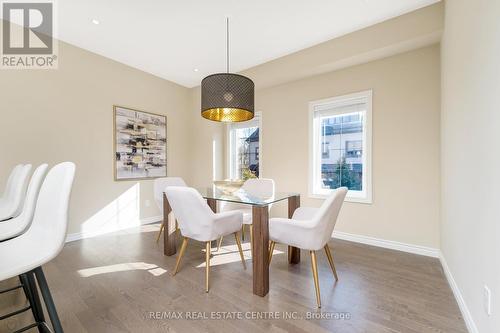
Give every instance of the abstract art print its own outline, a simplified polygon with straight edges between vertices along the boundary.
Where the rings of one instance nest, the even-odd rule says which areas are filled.
[[[114,170],[115,180],[128,180],[166,177],[167,173],[167,137],[166,116],[159,115],[119,106],[114,106]]]

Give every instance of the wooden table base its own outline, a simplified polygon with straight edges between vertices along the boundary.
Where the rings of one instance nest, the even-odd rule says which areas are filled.
[[[206,199],[208,205],[214,213],[217,213],[217,201],[214,199]],[[211,244],[212,247],[217,247],[218,241],[219,240],[214,240],[216,241],[212,241]]]
[[[268,206],[252,206],[253,237],[252,249],[253,249],[252,257],[253,265],[253,293],[259,296],[266,296],[269,290],[269,266],[268,262],[269,252],[269,229],[268,225],[269,221],[269,210]]]
[[[300,263],[300,249],[295,247],[289,246],[288,247],[288,260],[290,264],[296,264]],[[288,218],[292,218],[293,214],[295,211],[300,205],[300,196],[294,196],[288,198]]]
[[[164,255],[169,256],[175,255],[176,253],[175,223],[175,219],[169,218],[171,212],[171,208],[169,204],[165,194],[163,194],[163,212],[164,234]]]

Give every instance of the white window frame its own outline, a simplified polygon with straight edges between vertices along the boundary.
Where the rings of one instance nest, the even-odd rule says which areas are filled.
[[[236,177],[233,173],[233,167],[235,163],[235,158],[232,154],[235,139],[234,135],[231,130],[241,128],[251,127],[255,126],[255,125],[259,127],[259,178],[263,177],[262,176],[262,116],[261,112],[255,112],[254,118],[251,120],[242,122],[228,123],[226,125],[227,151],[226,154],[227,165],[226,178],[231,179],[236,179]]]
[[[321,135],[317,132],[320,130],[319,115],[340,115],[348,112],[333,109],[361,102],[366,103],[366,111],[363,128],[363,175],[362,177],[363,191],[355,191],[349,190],[345,200],[351,202],[372,204],[372,90],[368,90],[360,92],[309,102],[309,197],[322,199],[327,198],[332,189],[320,189],[316,182],[321,176]],[[322,109],[326,111],[317,111]]]

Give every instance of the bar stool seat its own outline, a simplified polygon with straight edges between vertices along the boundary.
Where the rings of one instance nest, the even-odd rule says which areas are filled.
[[[22,164],[17,164],[12,170],[8,178],[6,183],[5,188],[0,199],[0,205],[4,205],[3,204],[4,201],[8,200],[9,193],[12,191],[12,185],[13,187],[14,179],[17,177],[17,173],[20,172],[24,165]]]
[[[48,166],[47,164],[42,164],[34,172],[29,184],[24,204],[22,213],[18,216],[14,218],[0,222],[0,242],[18,236],[27,230],[31,223],[33,218],[38,197],[41,186],[46,174]]]
[[[21,168],[16,167],[17,171],[11,175],[8,180],[5,193],[0,202],[0,221],[8,220],[21,214],[24,202],[29,179],[29,175],[32,167],[30,163],[21,167]]]

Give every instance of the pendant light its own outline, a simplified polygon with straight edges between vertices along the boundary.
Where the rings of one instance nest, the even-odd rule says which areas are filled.
[[[239,74],[229,73],[229,18],[226,18],[226,73],[219,73],[210,75],[204,78],[201,83],[201,116],[212,121],[225,122],[238,122],[250,120],[254,117],[254,84],[252,80]]]

